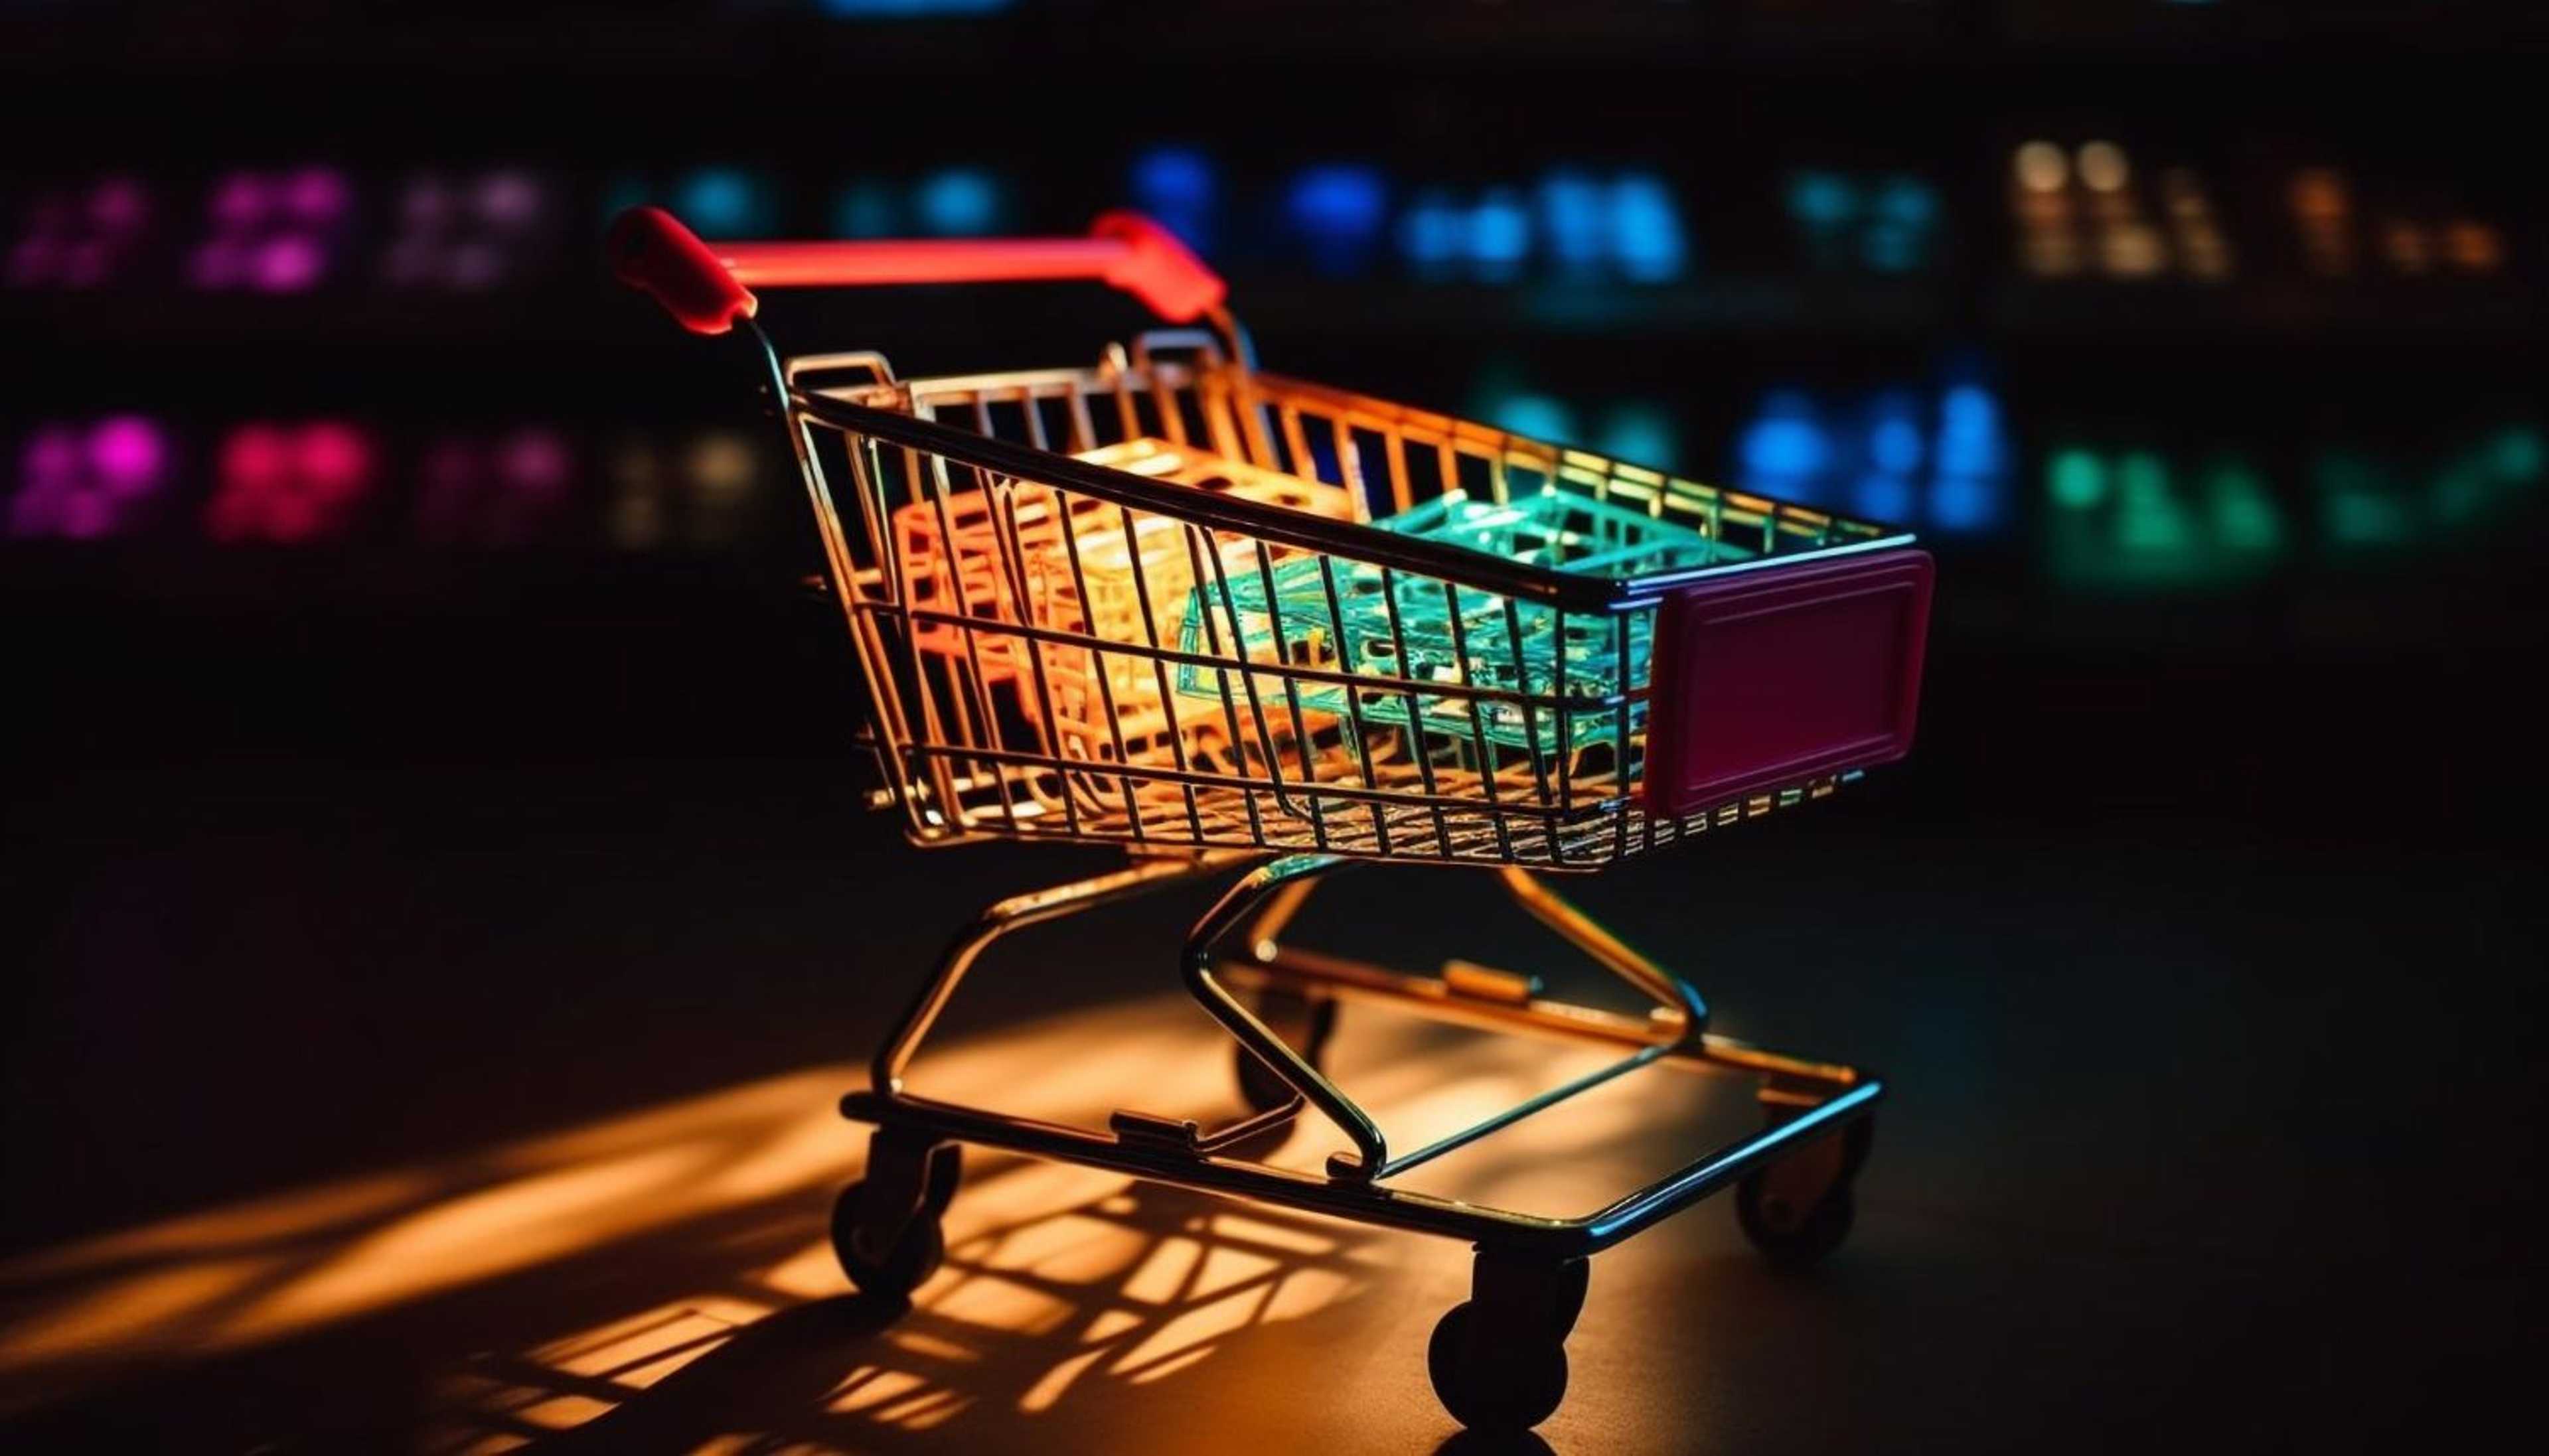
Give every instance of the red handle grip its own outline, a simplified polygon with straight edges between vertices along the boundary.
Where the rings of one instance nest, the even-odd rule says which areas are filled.
[[[606,255],[614,274],[626,284],[652,295],[685,329],[711,335],[727,332],[738,318],[752,318],[758,306],[755,297],[737,280],[714,251],[669,213],[654,207],[632,207],[617,215],[606,235]]]
[[[769,287],[838,286],[1070,279],[1100,280],[1133,294],[1168,321],[1186,322],[1223,302],[1223,281],[1165,228],[1134,212],[1112,212],[1097,218],[1088,236],[1082,238],[706,243],[660,208],[640,207],[623,212],[611,228],[606,246],[614,271],[623,281],[652,295],[688,329],[720,334],[755,312],[756,301],[745,285]]]

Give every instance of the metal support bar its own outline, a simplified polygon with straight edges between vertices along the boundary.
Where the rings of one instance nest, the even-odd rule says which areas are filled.
[[[1282,946],[1271,960],[1223,962],[1219,969],[1231,985],[1243,989],[1312,990],[1348,1001],[1389,1005],[1427,1017],[1492,1031],[1517,1031],[1562,1040],[1632,1047],[1663,1046],[1665,1063],[1696,1070],[1764,1076],[1774,1089],[1794,1089],[1817,1104],[1833,1093],[1860,1084],[1865,1074],[1849,1066],[1792,1057],[1712,1033],[1686,1042],[1676,1014],[1663,1010],[1646,1019],[1540,998],[1518,1003],[1468,998],[1451,991],[1440,978],[1391,971],[1365,962]]]
[[[1790,1147],[1866,1115],[1883,1093],[1883,1082],[1870,1076],[1850,1091],[1683,1168],[1674,1174],[1634,1193],[1582,1221],[1593,1248],[1607,1247],[1737,1181]]]
[[[1340,1129],[1356,1144],[1354,1153],[1331,1156],[1331,1175],[1369,1180],[1387,1162],[1384,1135],[1368,1115],[1223,986],[1215,973],[1217,947],[1236,930],[1275,911],[1286,917],[1298,906],[1299,893],[1282,900],[1287,886],[1302,885],[1345,863],[1343,856],[1292,855],[1267,863],[1243,877],[1199,920],[1186,939],[1183,955],[1184,980],[1202,1007],[1253,1054]]]
[[[1119,871],[999,901],[959,935],[875,1060],[873,1089],[843,1098],[844,1115],[888,1130],[897,1150],[935,1139],[975,1142],[1291,1209],[1476,1242],[1482,1252],[1565,1260],[1598,1252],[1869,1112],[1884,1090],[1880,1080],[1848,1067],[1784,1056],[1694,1030],[1705,1006],[1677,992],[1644,1019],[1528,997],[1516,1001],[1465,996],[1441,981],[1274,944],[1320,878],[1348,861],[1314,853],[1265,862],[1240,878],[1197,923],[1185,941],[1183,966],[1189,989],[1210,1016],[1295,1091],[1290,1103],[1207,1133],[1189,1122],[1119,1112],[1110,1135],[932,1101],[902,1093],[899,1074],[971,965],[989,944],[1006,933],[1228,867],[1244,854],[1148,861]],[[1786,1120],[1726,1146],[1582,1218],[1552,1218],[1491,1209],[1387,1186],[1381,1182],[1632,1071],[1660,1062],[1758,1076],[1768,1103],[1802,1108]],[[1388,1003],[1438,1019],[1625,1046],[1630,1055],[1393,1160],[1373,1121],[1232,994],[1231,986]],[[1304,1103],[1315,1106],[1353,1139],[1356,1149],[1331,1156],[1327,1179],[1223,1155],[1296,1115]],[[1525,907],[1632,984],[1669,991],[1679,983],[1523,873],[1506,884]],[[1223,945],[1245,934],[1248,956],[1225,956]]]
[[[1379,1174],[1385,1177],[1413,1168],[1650,1063],[1666,1054],[1663,1046],[1652,1046],[1532,1098],[1497,1115],[1389,1161]]]
[[[993,941],[1015,930],[1126,899],[1168,885],[1219,870],[1248,857],[1244,855],[1203,855],[1190,859],[1141,860],[1126,868],[1007,898],[989,907],[948,946],[935,972],[903,1014],[872,1061],[871,1084],[877,1092],[891,1097],[899,1091],[901,1073],[971,966]]]
[[[1705,1001],[1690,983],[1627,946],[1598,922],[1552,889],[1536,873],[1517,865],[1500,866],[1499,878],[1508,895],[1529,914],[1611,972],[1635,986],[1665,1007],[1680,1012],[1683,1039],[1694,1040],[1706,1032],[1709,1014]]]
[[[1021,1152],[1167,1184],[1243,1198],[1280,1208],[1470,1241],[1486,1247],[1563,1258],[1596,1254],[1726,1186],[1795,1145],[1867,1114],[1883,1092],[1882,1082],[1871,1077],[1831,1102],[1708,1155],[1585,1218],[1554,1218],[1497,1210],[1369,1181],[1316,1177],[1289,1169],[1204,1156],[1140,1138],[1123,1139],[1069,1127],[905,1096],[855,1091],[842,1099],[841,1112],[855,1121],[913,1129],[934,1137]]]

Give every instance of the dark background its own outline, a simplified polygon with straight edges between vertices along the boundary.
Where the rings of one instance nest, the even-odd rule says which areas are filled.
[[[916,964],[970,904],[1086,864],[1003,848],[923,858],[860,811],[862,692],[835,617],[798,584],[818,564],[779,437],[739,349],[691,338],[610,282],[595,240],[637,200],[681,211],[708,236],[1074,231],[1112,206],[1148,207],[1225,271],[1269,366],[1907,523],[1941,564],[1922,747],[1833,804],[1584,884],[1724,1003],[1765,997],[1805,1043],[1824,1012],[1878,1041],[1868,1059],[1993,1088],[1960,1167],[2035,1177],[2049,1144],[2075,1212],[2204,1222],[2208,1264],[2229,1290],[2270,1249],[2313,1297],[2176,1331],[2114,1387],[2037,1389],[2026,1419],[1905,1397],[1904,1428],[1972,1447],[2115,1439],[2117,1413],[2236,1444],[2368,1440],[2478,1414],[2476,1399],[2536,1329],[2543,29],[2532,6],[1752,0],[1747,4],[0,4],[1,1249],[20,1249],[846,1054],[899,991],[834,957]],[[1078,362],[1144,325],[1094,288],[921,291],[766,300],[783,349],[883,348],[904,375]],[[1090,943],[1106,970],[989,993],[1009,1014],[1166,984],[1166,922]],[[1781,967],[1850,963],[1849,1011],[1789,987]],[[1888,1011],[1963,1033],[1888,1058]],[[2065,179],[2032,203],[2016,160],[2052,141]],[[2122,194],[2092,195],[2082,147],[2128,158]],[[274,502],[335,470],[325,509]]]

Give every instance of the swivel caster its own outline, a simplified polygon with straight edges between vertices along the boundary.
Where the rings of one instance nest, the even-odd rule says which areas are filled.
[[[1298,1049],[1314,1067],[1321,1067],[1325,1046],[1334,1028],[1338,1005],[1332,997],[1310,998],[1287,990],[1270,990],[1259,993],[1254,1010],[1261,1020],[1281,1039]],[[1293,1089],[1244,1046],[1232,1046],[1236,1079],[1243,1102],[1252,1112],[1263,1113],[1283,1105],[1293,1097]]]
[[[961,1182],[961,1146],[914,1147],[880,1133],[872,1150],[869,1176],[847,1186],[835,1201],[830,1221],[834,1252],[851,1284],[866,1295],[904,1299],[935,1272],[945,1253],[940,1218]]]
[[[1736,1188],[1736,1212],[1742,1230],[1774,1268],[1790,1272],[1812,1266],[1841,1246],[1850,1230],[1854,1216],[1853,1182],[1872,1144],[1873,1118],[1862,1117],[1834,1136],[1822,1138],[1746,1176]]]
[[[1436,1394],[1453,1417],[1473,1430],[1508,1432],[1526,1430],[1546,1420],[1561,1403],[1569,1376],[1563,1342],[1581,1309],[1588,1269],[1585,1259],[1546,1260],[1499,1254],[1481,1249],[1473,1273],[1473,1299],[1455,1307],[1439,1321],[1428,1344],[1428,1372]]]

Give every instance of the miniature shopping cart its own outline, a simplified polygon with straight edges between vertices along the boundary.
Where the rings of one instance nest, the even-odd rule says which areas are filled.
[[[1047,240],[704,244],[662,211],[622,215],[608,244],[615,270],[701,334],[748,325],[809,492],[834,591],[872,695],[868,739],[910,839],[927,846],[999,838],[1120,845],[1125,868],[995,903],[957,938],[842,1110],[875,1128],[866,1176],[837,1202],[832,1239],[862,1291],[906,1295],[935,1269],[963,1143],[978,1143],[1262,1203],[1473,1242],[1473,1294],[1436,1327],[1428,1364],[1442,1402],[1465,1425],[1527,1428],[1558,1405],[1589,1256],[1729,1186],[1745,1232],[1777,1263],[1810,1263],[1843,1239],[1881,1083],[1857,1069],[1770,1053],[1710,1034],[1702,997],[1546,887],[1542,870],[1588,870],[1814,797],[1908,750],[1919,688],[1933,569],[1905,532],[1731,492],[1463,420],[1260,373],[1218,279],[1155,224],[1113,213],[1085,237]],[[1101,1133],[908,1095],[900,1073],[978,955],[1000,936],[1188,878],[1242,871],[1183,943],[1183,982],[1231,1039],[1246,1113],[1216,1127],[1151,1111],[1119,1111]],[[780,357],[754,318],[758,287],[1102,278],[1185,328],[1147,333],[1088,367],[904,381],[875,352]],[[1764,1129],[1578,1218],[1479,1208],[1397,1186],[1399,1174],[1659,1061],[1755,1078]],[[1654,1004],[1635,1017],[1545,999],[1535,977],[1455,960],[1437,975],[1404,973],[1284,944],[1281,935],[1323,876],[1355,863],[1489,865],[1518,904]],[[1339,1002],[1377,1002],[1463,1024],[1616,1046],[1620,1059],[1426,1145],[1402,1149],[1321,1067]],[[1321,1175],[1272,1166],[1258,1156],[1307,1110],[1344,1136]]]

